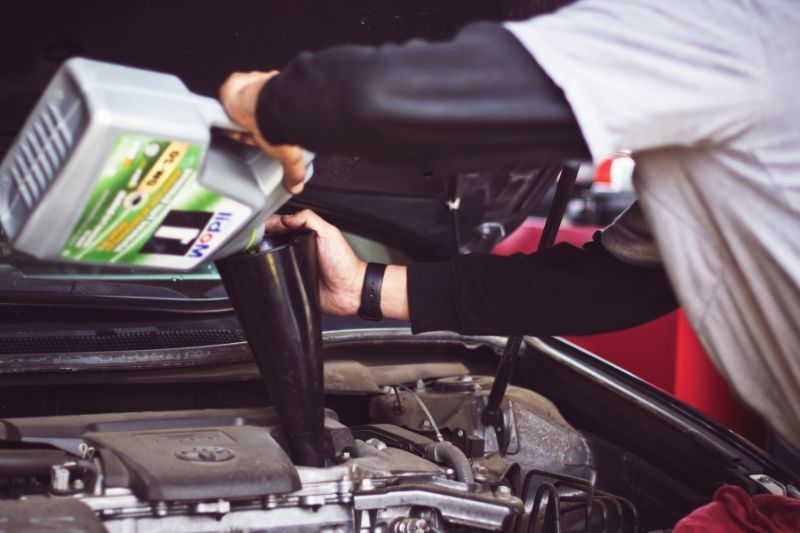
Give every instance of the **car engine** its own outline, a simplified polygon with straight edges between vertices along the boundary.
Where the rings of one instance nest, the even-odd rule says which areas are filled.
[[[335,410],[326,409],[323,447],[332,459],[324,468],[295,466],[287,452],[286,436],[272,407],[99,414],[4,419],[0,438],[7,449],[0,450],[0,462],[19,471],[3,492],[18,499],[0,501],[0,512],[21,530],[44,524],[86,531],[375,531],[390,532],[437,531],[525,531],[537,523],[555,519],[532,504],[535,497],[546,504],[548,487],[575,479],[575,490],[559,487],[561,499],[571,497],[582,506],[581,483],[589,487],[596,474],[591,444],[566,422],[549,400],[527,389],[511,386],[503,403],[510,430],[508,442],[498,444],[493,428],[482,425],[480,414],[492,382],[492,377],[463,375],[381,387],[380,392],[346,398],[366,414],[368,423],[348,426],[340,422]],[[609,494],[619,511],[606,525],[635,529],[636,510]]]

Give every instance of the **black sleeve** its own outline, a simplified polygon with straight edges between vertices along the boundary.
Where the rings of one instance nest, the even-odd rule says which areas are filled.
[[[598,231],[592,240],[580,248],[565,243],[531,255],[516,254],[507,258],[483,254],[460,255],[444,263],[413,264],[408,267],[408,295],[412,330],[416,333],[435,330],[451,330],[466,334],[517,335],[578,335],[602,333],[627,328],[652,320],[677,308],[678,304],[664,270],[658,267],[635,266],[618,260],[602,247]]]
[[[588,149],[564,95],[511,33],[498,24],[480,23],[466,27],[451,41],[437,43],[421,41],[379,47],[341,46],[298,56],[277,76],[268,82],[258,98],[257,119],[262,134],[272,144],[298,144],[318,153],[361,156],[384,162],[422,162],[434,160],[532,163],[555,159],[588,157]]]

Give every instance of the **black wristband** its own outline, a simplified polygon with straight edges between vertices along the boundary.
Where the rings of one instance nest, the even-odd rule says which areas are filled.
[[[381,291],[386,265],[377,263],[368,263],[366,270],[361,296],[361,304],[358,311],[358,316],[365,320],[378,321],[383,318],[380,305],[381,299]]]

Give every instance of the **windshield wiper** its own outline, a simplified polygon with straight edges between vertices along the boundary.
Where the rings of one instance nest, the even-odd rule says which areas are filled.
[[[156,285],[83,280],[78,281],[28,278],[0,278],[0,307],[11,308],[51,307],[89,309],[108,309],[169,314],[206,315],[229,313],[233,310],[227,297],[215,297],[191,298],[172,288]]]

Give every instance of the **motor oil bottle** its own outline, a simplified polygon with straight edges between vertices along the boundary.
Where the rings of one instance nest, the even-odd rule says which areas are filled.
[[[291,198],[282,185],[282,165],[258,149],[211,133],[213,128],[240,129],[230,121],[218,100],[191,93],[176,76],[79,58],[66,61],[51,81],[0,166],[0,223],[10,244],[17,250],[45,260],[187,271],[206,261],[238,252],[261,240],[264,219]],[[306,180],[311,175],[311,155],[305,153],[309,170]]]

